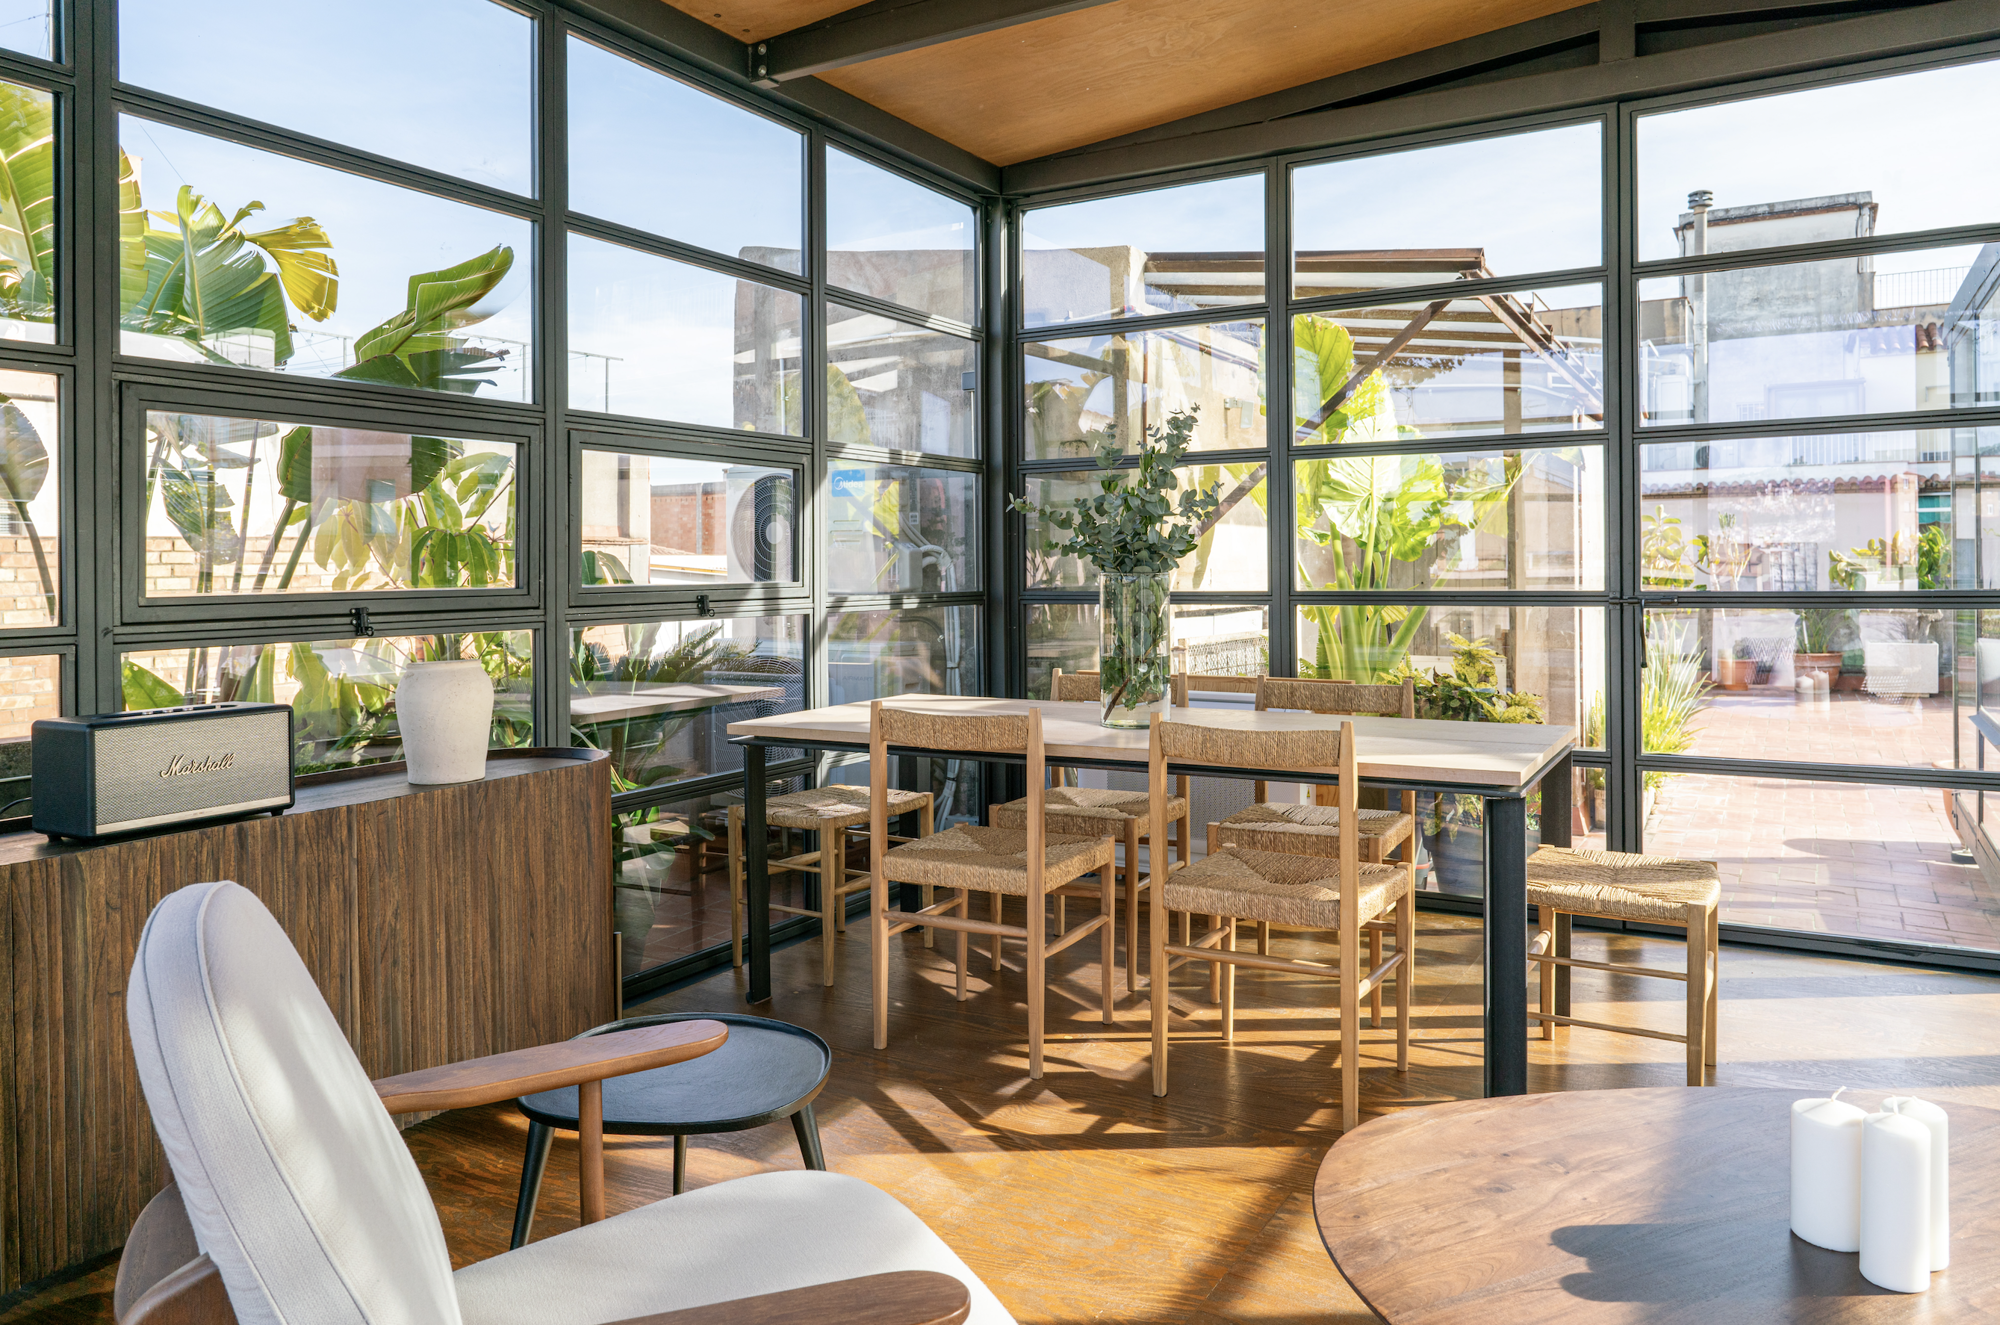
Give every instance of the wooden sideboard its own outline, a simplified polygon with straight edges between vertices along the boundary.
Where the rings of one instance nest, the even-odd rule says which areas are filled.
[[[612,932],[610,787],[607,756],[589,749],[493,751],[485,781],[442,787],[411,787],[399,763],[300,778],[294,810],[101,844],[54,843],[26,831],[0,837],[0,981],[12,1003],[0,1026],[0,1294],[117,1249],[143,1205],[170,1178],[139,1084],[128,1038],[123,994],[140,932],[158,900],[188,883],[230,878],[260,896],[286,930],[372,1078],[563,1039],[618,1015]]]

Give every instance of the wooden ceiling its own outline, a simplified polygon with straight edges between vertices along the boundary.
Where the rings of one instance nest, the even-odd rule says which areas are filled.
[[[825,71],[820,78],[999,166],[1048,155],[1572,8],[1574,0],[1114,0],[1100,5]],[[759,41],[847,11],[845,0],[668,0],[683,11],[743,41]]]

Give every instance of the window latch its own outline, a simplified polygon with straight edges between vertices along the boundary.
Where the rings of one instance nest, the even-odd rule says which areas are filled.
[[[358,637],[374,637],[375,629],[370,621],[368,609],[364,607],[355,607],[349,612],[353,636]]]
[[[713,617],[715,613],[708,594],[704,593],[699,593],[694,597],[698,615],[703,618]]]

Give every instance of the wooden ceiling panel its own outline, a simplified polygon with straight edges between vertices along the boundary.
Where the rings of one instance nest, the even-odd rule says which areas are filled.
[[[708,0],[665,0],[673,7],[742,41],[756,41],[810,24],[855,6],[860,0]]]
[[[1576,0],[1121,0],[1111,3],[820,74],[825,81],[998,165],[1062,151],[1572,8]],[[732,35],[782,10],[792,14],[759,36],[803,24],[843,6],[795,0],[712,0],[730,15]],[[723,27],[689,1],[680,7]]]

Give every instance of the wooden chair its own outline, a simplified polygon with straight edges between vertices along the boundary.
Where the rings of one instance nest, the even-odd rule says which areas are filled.
[[[1539,933],[1531,948],[1530,962],[1540,964],[1540,1009],[1528,1016],[1541,1023],[1544,1039],[1553,1039],[1555,1026],[1575,1026],[1684,1043],[1689,1086],[1706,1085],[1706,1068],[1715,1064],[1719,983],[1719,870],[1714,862],[1543,845],[1528,858],[1527,897],[1538,909]],[[1679,1034],[1558,1016],[1554,1011],[1555,973],[1558,966],[1610,971],[1619,974],[1684,981],[1686,988],[1685,1031]],[[1629,964],[1590,962],[1554,954],[1557,917],[1565,914],[1686,927],[1685,972]]]
[[[1411,865],[1362,863],[1358,833],[1341,837],[1337,860],[1226,846],[1168,876],[1153,878],[1151,995],[1154,1095],[1167,1094],[1169,985],[1172,968],[1192,959],[1222,967],[1222,1039],[1233,1042],[1234,970],[1238,966],[1337,980],[1339,989],[1342,1131],[1351,1130],[1359,1122],[1359,1002],[1393,972],[1396,976],[1397,1072],[1407,1071],[1414,941],[1414,891]],[[1256,732],[1154,719],[1151,734],[1149,784],[1155,833],[1164,830],[1169,764],[1338,771],[1337,806],[1354,822],[1359,783],[1357,750],[1351,722],[1335,730]],[[1334,932],[1338,959],[1331,965],[1235,951],[1236,927],[1241,919]],[[1359,938],[1366,924],[1393,911],[1397,950],[1386,961],[1362,969]],[[1166,914],[1174,911],[1220,918],[1207,932],[1183,944],[1167,944]]]
[[[968,933],[991,934],[996,968],[1003,938],[1020,939],[1026,948],[1030,1078],[1043,1075],[1043,1030],[1047,959],[1095,932],[1100,935],[1102,1020],[1113,1025],[1114,879],[1115,845],[1109,834],[1071,835],[1047,832],[1044,781],[1046,768],[1040,708],[1031,708],[1026,715],[940,714],[876,702],[871,703],[870,740],[874,1047],[887,1048],[888,938],[911,928],[930,926],[957,932],[957,998],[966,999]],[[1023,828],[960,826],[890,848],[886,831],[888,758],[891,746],[934,751],[966,750],[1025,755],[1029,793]],[[1051,896],[1088,895],[1075,879],[1096,872],[1099,914],[1048,939],[1045,902]],[[888,910],[888,883],[950,889],[955,895],[913,913]],[[1003,897],[1023,896],[1026,912],[1022,926],[1002,924]],[[991,894],[991,921],[979,921],[970,917],[970,892]]]
[[[1141,950],[1138,898],[1145,885],[1139,865],[1138,847],[1150,844],[1148,798],[1144,791],[1078,787],[1066,778],[1071,770],[1057,769],[1045,796],[1045,825],[1051,833],[1087,836],[1109,834],[1124,845],[1123,889],[1126,923],[1126,991],[1134,993]],[[1057,668],[1051,674],[1051,700],[1057,702],[1097,702],[1100,697],[1100,672],[1066,673]],[[1174,825],[1173,859],[1184,865],[1191,847],[1191,813],[1187,777],[1180,778],[1169,816]],[[1025,798],[989,806],[988,820],[993,827],[1019,829],[1025,826],[1029,801]],[[1175,674],[1169,693],[1172,705],[1186,707],[1186,675]],[[1063,899],[1057,896],[1056,921],[1059,930],[1065,926]],[[997,942],[992,956],[998,970],[1000,954]]]
[[[256,896],[230,882],[183,887],[156,906],[140,938],[124,1001],[138,1076],[174,1178],[134,1222],[120,1264],[113,1305],[120,1325],[231,1325],[240,1321],[361,1325],[365,1322],[462,1320],[471,1325],[526,1325],[558,1319],[656,1325],[741,1325],[782,1319],[932,1325],[945,1321],[1010,1325],[1012,1318],[949,1249],[899,1202],[860,1180],[812,1170],[753,1174],[605,1218],[601,1161],[603,1081],[699,1057],[727,1040],[723,1024],[698,1019],[524,1049],[371,1082],[287,936]],[[584,1227],[454,1270],[434,1205],[391,1115],[471,1106],[565,1085],[579,1086]],[[615,1256],[616,1272],[607,1273],[606,1248],[659,1248],[659,1258]],[[743,1256],[742,1248],[774,1237],[784,1256]]]
[[[835,936],[847,929],[846,897],[870,889],[870,871],[843,868],[848,857],[848,835],[856,829],[865,830],[870,818],[871,792],[866,788],[832,785],[771,797],[766,804],[767,826],[818,833],[817,849],[767,862],[767,873],[774,878],[781,871],[816,874],[819,882],[817,909],[771,903],[772,911],[817,917],[821,920],[823,985],[833,985]],[[742,967],[744,903],[743,848],[744,806],[735,803],[728,808],[728,853],[730,869],[732,965]],[[932,794],[889,789],[887,802],[891,819],[913,812],[920,816],[918,837],[929,837],[934,830]],[[932,899],[927,888],[922,899],[927,906]],[[914,840],[895,836],[894,843]]]

